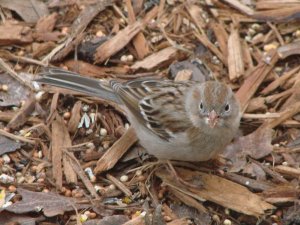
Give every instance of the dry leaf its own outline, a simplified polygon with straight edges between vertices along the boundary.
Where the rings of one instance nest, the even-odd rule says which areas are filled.
[[[85,208],[90,207],[90,205],[81,205],[77,204],[75,200],[72,198],[63,197],[59,195],[54,193],[35,192],[29,191],[18,187],[17,192],[22,195],[22,200],[4,209],[7,211],[12,212],[19,214],[31,212],[38,212],[42,211],[46,217],[50,217],[62,214],[67,211],[71,211]]]
[[[271,145],[272,137],[273,130],[269,128],[259,128],[252,133],[246,136],[240,137],[225,149],[223,156],[228,159],[233,163],[232,167],[229,171],[239,171],[244,168],[246,164],[246,160],[247,156],[257,159],[264,157],[271,153],[273,150],[273,146]]]
[[[7,85],[9,89],[5,92],[6,91],[0,91],[0,106],[6,107],[11,106],[19,106],[21,101],[25,101],[29,98],[30,94],[30,90],[26,87],[21,84],[19,84],[21,83],[10,76],[8,74],[4,73],[5,74],[0,74],[1,79],[0,81],[0,85]]]
[[[21,143],[20,142],[16,142],[16,141],[5,137],[0,135],[0,155],[2,155],[6,153],[12,152],[20,148],[21,147]]]
[[[83,225],[122,225],[128,221],[129,220],[127,216],[123,215],[115,215],[111,216],[107,216],[101,219],[99,219],[89,220],[83,223]]]
[[[8,9],[13,10],[21,16],[24,21],[30,23],[34,23],[38,21],[38,19],[49,14],[49,12],[47,6],[44,2],[36,0],[21,0],[23,1],[17,0],[1,0],[0,3],[1,6]]]
[[[238,141],[244,153],[250,156],[255,159],[259,159],[266,156],[272,152],[273,151],[273,147],[271,144],[272,139],[273,129],[267,128],[260,128],[258,129],[252,133],[246,136],[239,138]]]
[[[20,215],[9,212],[2,211],[1,213],[0,220],[0,224],[3,225],[15,224],[17,223],[19,225],[35,225],[39,222],[44,220],[45,219],[44,216],[35,217],[31,217],[26,215]]]

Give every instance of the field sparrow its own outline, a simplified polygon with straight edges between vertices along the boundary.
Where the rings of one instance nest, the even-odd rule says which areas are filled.
[[[142,146],[151,154],[155,156],[159,159],[189,161],[205,161],[213,158],[224,149],[226,145],[230,143],[238,131],[241,115],[239,105],[231,89],[225,84],[215,81],[208,81],[200,84],[193,81],[176,82],[169,80],[157,80],[149,79],[135,80],[124,83],[120,83],[116,81],[111,81],[107,84],[96,79],[83,77],[74,73],[58,69],[52,69],[42,74],[42,78],[36,80],[42,83],[74,90],[93,96],[103,98],[124,104],[127,112],[128,118],[134,128]]]

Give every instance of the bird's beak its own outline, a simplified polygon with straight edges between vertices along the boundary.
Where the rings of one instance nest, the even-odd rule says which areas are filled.
[[[208,118],[209,126],[212,128],[214,128],[218,120],[218,116],[216,112],[214,111],[216,110],[213,110],[209,113]]]

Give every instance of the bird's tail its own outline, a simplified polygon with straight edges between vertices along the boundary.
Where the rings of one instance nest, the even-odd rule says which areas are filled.
[[[117,103],[121,103],[118,97],[113,91],[110,87],[110,85],[93,78],[84,77],[79,75],[79,74],[60,69],[53,68],[49,68],[47,71],[40,73],[41,78],[36,79],[35,81],[41,83],[72,90],[91,96],[100,97],[100,98],[113,101]]]

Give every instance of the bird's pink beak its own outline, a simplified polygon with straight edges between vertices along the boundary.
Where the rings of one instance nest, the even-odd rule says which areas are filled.
[[[209,113],[208,118],[209,126],[212,128],[214,128],[216,124],[218,121],[219,116],[217,114],[215,111],[216,110],[213,110]]]

